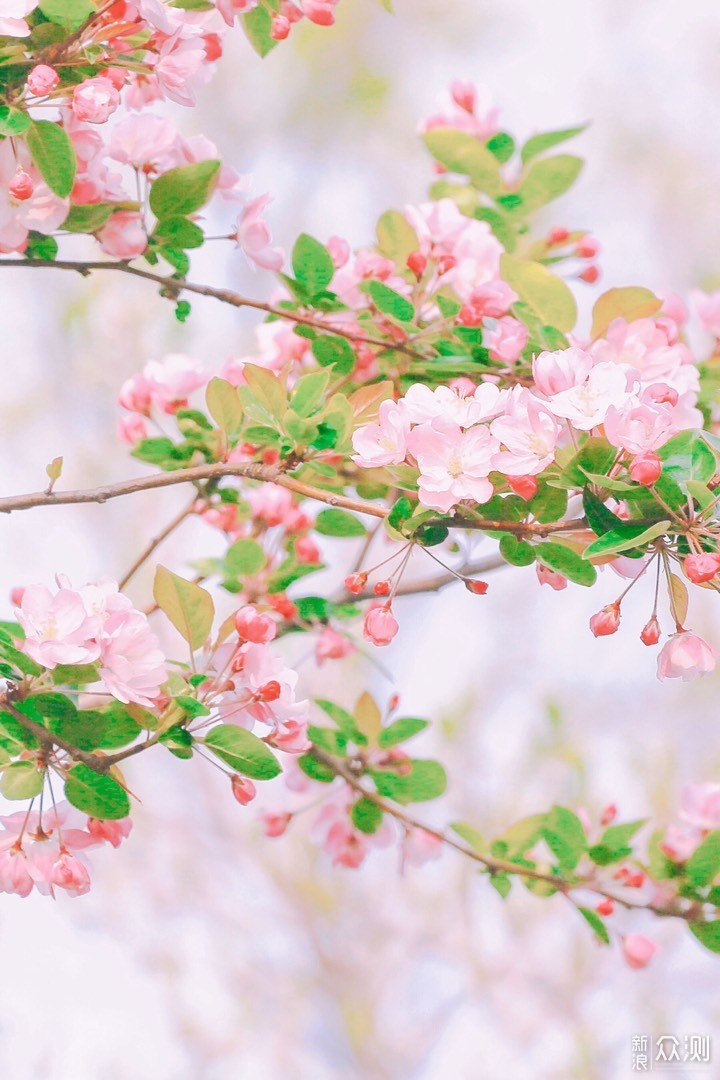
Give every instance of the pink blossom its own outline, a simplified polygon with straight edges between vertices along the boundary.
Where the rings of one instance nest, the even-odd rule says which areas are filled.
[[[518,320],[510,316],[504,316],[497,321],[494,327],[486,329],[483,334],[483,344],[488,348],[490,357],[494,361],[510,364],[514,363],[519,359],[529,340],[529,332],[525,325]]]
[[[671,825],[666,831],[660,846],[660,850],[671,859],[676,862],[682,863],[687,861],[697,848],[703,837],[702,831]]]
[[[683,568],[686,575],[693,583],[700,584],[712,580],[720,571],[720,553],[702,553],[700,554],[690,554],[684,559]]]
[[[603,423],[610,407],[621,408],[629,400],[628,379],[624,365],[609,363],[598,363],[591,370],[583,383],[557,393],[548,398],[548,408],[557,416],[568,419],[576,429],[587,431]]]
[[[129,835],[133,826],[132,820],[128,817],[114,820],[102,820],[90,817],[87,822],[87,832],[96,839],[110,843],[113,848],[118,848]]]
[[[298,720],[290,719],[279,724],[269,740],[275,747],[287,753],[300,754],[307,752],[312,745],[307,733],[308,724],[306,720]]]
[[[18,138],[0,140],[0,252],[22,251],[25,247],[29,231],[34,230],[46,234],[54,232],[66,218],[70,202],[54,194],[46,185],[32,163],[27,147]],[[28,195],[27,190],[20,195],[12,193],[20,170],[28,176],[32,184],[32,190]]]
[[[255,606],[251,604],[247,604],[236,613],[235,620],[235,627],[241,639],[258,644],[266,644],[273,640],[277,633],[277,625],[274,619],[266,614],[260,614]]]
[[[399,626],[389,605],[370,607],[366,613],[363,626],[363,635],[366,640],[379,647],[389,645],[398,632]]]
[[[635,455],[657,449],[679,430],[673,422],[673,409],[668,405],[653,403],[641,403],[631,400],[620,408],[612,406],[607,411],[604,422],[606,436],[612,445],[626,450]]]
[[[646,968],[659,949],[659,945],[644,934],[632,933],[624,936],[622,940],[622,946],[624,958],[629,967],[636,969]]]
[[[590,622],[590,628],[595,637],[606,636],[613,634],[618,630],[620,621],[620,606],[617,602],[606,606],[599,612],[591,617]]]
[[[408,439],[408,448],[417,461],[420,472],[419,483],[419,497],[422,505],[446,513],[465,498],[478,503],[486,502],[493,494],[493,486],[487,478],[492,467],[493,456],[500,446],[486,426],[477,426],[465,431],[452,422],[438,419],[414,428]]]
[[[682,790],[680,803],[682,819],[691,825],[702,830],[709,830],[720,829],[720,784],[711,782],[703,782],[686,785]]]
[[[264,834],[268,837],[275,838],[284,834],[292,818],[292,814],[287,812],[277,812],[263,811],[260,816],[262,821]]]
[[[16,610],[16,616],[26,635],[22,648],[35,662],[51,670],[59,664],[91,664],[99,658],[101,649],[96,637],[99,628],[97,620],[89,615],[80,594],[68,588],[61,588],[54,595],[45,585],[33,584],[25,588],[21,604]]]
[[[39,0],[3,0],[0,10],[0,36],[9,37],[27,37],[30,33],[30,28],[25,18],[38,6]]]
[[[422,132],[444,127],[469,133],[484,141],[490,138],[499,131],[499,109],[495,104],[487,87],[462,82],[456,80],[451,84],[449,92],[443,95],[438,104],[438,111],[424,120],[420,127]]]
[[[158,86],[164,96],[182,105],[191,106],[196,105],[196,97],[198,89],[209,80],[210,74],[204,41],[200,36],[184,38],[179,32],[164,41],[160,47],[153,72],[157,80]]]
[[[335,9],[339,0],[299,0],[303,12],[309,20],[318,25],[325,26],[333,25],[335,20]]]
[[[208,382],[209,373],[198,361],[184,354],[171,353],[165,355],[160,361],[150,360],[144,367],[141,375],[123,385],[119,402],[128,408],[131,401],[143,402],[147,396],[155,407],[166,413],[175,413],[177,409],[185,406],[190,395]]]
[[[58,85],[60,81],[60,77],[57,71],[48,65],[44,64],[37,64],[29,73],[27,77],[27,86],[30,93],[37,97],[44,97],[51,93]]]
[[[699,386],[699,374],[689,349],[683,342],[671,343],[667,330],[650,317],[629,322],[617,317],[609,326],[604,337],[594,342],[589,350],[596,363],[613,363],[632,368],[643,384],[648,385],[658,382],[664,382],[681,394],[689,392],[697,393]]]
[[[566,578],[560,574],[537,562],[535,566],[538,579],[541,585],[546,584],[556,591],[561,591],[567,588],[568,582]]]
[[[82,828],[84,817],[66,802],[62,802],[41,816],[38,811],[22,811],[0,818],[0,891],[26,896],[35,888],[44,895],[54,895],[54,887],[62,888],[71,896],[82,895],[88,891],[90,884],[88,868],[77,852],[102,842]]]
[[[419,383],[410,386],[398,404],[403,413],[412,424],[421,424],[437,419],[449,420],[462,427],[469,427],[474,424],[498,415],[504,407],[508,392],[499,390],[495,383],[487,382],[477,386],[468,379],[467,385],[459,384],[459,379],[453,387],[441,385],[432,390],[424,384]]]
[[[161,172],[184,163],[181,151],[181,139],[177,128],[168,118],[152,114],[128,115],[114,127],[108,146],[108,154],[113,160],[142,169],[145,173]]]
[[[114,611],[104,622],[101,641],[102,649],[100,674],[104,685],[111,694],[120,701],[126,703],[132,702],[147,707],[152,707],[154,699],[160,695],[160,689],[168,676],[163,653],[159,648],[157,637],[152,631],[145,615],[137,610]]]
[[[688,681],[698,675],[706,675],[713,671],[716,665],[716,651],[699,636],[685,630],[680,630],[669,638],[658,656],[658,678],[662,680],[666,678],[679,678]]]
[[[318,636],[315,645],[315,656],[318,666],[322,666],[327,660],[342,659],[355,651],[355,647],[352,642],[329,626],[326,626]]]
[[[262,195],[249,202],[243,209],[238,218],[234,239],[249,260],[262,268],[277,272],[283,268],[284,254],[280,248],[272,247],[272,235],[268,226],[262,215],[265,208],[270,201],[270,195]]]
[[[408,829],[403,837],[402,850],[402,865],[420,866],[429,861],[436,859],[442,854],[443,842],[441,838],[421,828]]]
[[[662,472],[662,462],[658,455],[652,452],[648,452],[637,455],[630,463],[628,469],[631,479],[636,482],[648,487],[653,485],[659,478]]]
[[[552,352],[541,352],[533,361],[532,367],[535,384],[539,392],[549,397],[578,386],[585,381],[593,365],[592,357],[582,349],[573,346],[566,349]]]
[[[296,700],[297,673],[286,666],[284,660],[267,645],[248,642],[238,648],[229,643],[215,650],[212,667],[221,674],[223,691],[214,698],[219,716],[223,721],[251,728],[256,721],[269,725],[273,733],[291,721],[303,724],[307,721],[309,706],[307,700]],[[286,728],[284,733],[297,732],[297,728]]]
[[[501,278],[496,278],[474,288],[466,298],[466,303],[459,314],[460,320],[468,325],[479,325],[484,318],[497,318],[504,317],[519,297]]]
[[[231,778],[231,787],[234,798],[242,805],[247,805],[255,798],[257,791],[255,784],[249,779],[234,773]]]
[[[77,120],[95,124],[104,124],[116,110],[120,102],[120,95],[110,79],[101,76],[97,76],[86,80],[74,88],[72,99],[72,109]]]
[[[253,517],[269,527],[282,526],[295,507],[295,505],[291,491],[276,484],[268,483],[245,493],[250,505]]]
[[[709,293],[696,290],[690,293],[690,297],[704,330],[716,338],[720,338],[720,290]]]
[[[91,885],[89,873],[86,866],[80,859],[61,847],[58,857],[53,864],[50,877],[50,883],[63,889],[71,896],[75,897],[87,893]]]
[[[148,433],[146,425],[141,416],[137,415],[132,415],[128,416],[123,416],[120,420],[118,426],[119,435],[123,442],[131,446],[135,446],[139,442],[148,437]]]
[[[353,459],[361,466],[371,468],[402,463],[406,457],[410,425],[404,410],[393,401],[383,401],[380,406],[378,419],[376,423],[365,425],[354,432],[352,442],[356,453]]]
[[[104,252],[118,259],[125,260],[136,258],[146,250],[148,241],[143,222],[142,214],[134,211],[120,211],[112,214],[105,225],[98,234],[98,239]]]
[[[494,420],[490,427],[491,434],[506,448],[494,454],[493,467],[510,476],[534,476],[543,471],[554,459],[555,450],[563,431],[562,426],[544,404],[523,387],[515,387],[508,398],[505,414]]]

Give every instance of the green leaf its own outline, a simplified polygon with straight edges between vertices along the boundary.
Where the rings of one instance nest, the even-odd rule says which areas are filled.
[[[347,739],[359,745],[366,745],[368,740],[359,728],[354,717],[346,710],[336,704],[325,699],[316,699],[316,703],[333,721]]]
[[[532,137],[526,141],[522,148],[521,157],[524,164],[549,149],[582,133],[585,129],[586,125],[539,134]]]
[[[207,160],[173,168],[160,175],[153,183],[150,190],[150,207],[155,216],[161,220],[170,216],[183,216],[191,214],[202,208],[209,200],[217,183],[221,162],[217,160]]]
[[[378,311],[404,322],[409,322],[413,319],[415,311],[411,302],[381,281],[369,281],[367,290]]]
[[[662,306],[662,301],[649,290],[641,287],[622,287],[608,290],[598,298],[593,308],[593,318],[591,336],[593,340],[602,336],[615,318],[622,318],[629,322],[654,315]]]
[[[121,785],[111,776],[97,773],[82,763],[73,767],[68,773],[65,785],[65,795],[69,802],[78,809],[90,816],[105,820],[117,820],[128,816],[130,809],[130,801],[127,793]]]
[[[575,182],[584,164],[581,158],[569,155],[560,155],[536,161],[530,168],[519,190],[524,210],[534,210],[563,195]]]
[[[208,592],[200,586],[174,574],[163,566],[158,566],[156,572],[153,593],[156,602],[191,648],[195,650],[205,643],[211,630],[214,614],[214,606],[212,598]]]
[[[559,543],[549,542],[543,542],[534,549],[537,561],[560,574],[573,582],[586,587],[591,586],[596,582],[597,573],[594,567],[575,551]]]
[[[610,945],[610,937],[607,928],[601,918],[594,910],[578,905],[577,909],[589,925],[594,932],[597,938],[604,944]]]
[[[300,756],[297,760],[299,766],[304,773],[310,778],[319,782],[325,783],[329,783],[335,780],[336,776],[335,772],[330,768],[316,759],[312,754],[308,753]]]
[[[0,780],[0,791],[5,798],[12,800],[22,800],[36,797],[42,791],[44,779],[44,772],[39,771],[34,761],[19,761],[11,764],[3,770]]]
[[[313,339],[311,346],[311,350],[315,358],[322,367],[328,367],[335,364],[336,374],[341,375],[349,374],[354,368],[356,363],[356,355],[351,343],[345,338],[337,335],[323,334]]]
[[[272,37],[272,17],[270,11],[265,7],[261,5],[246,13],[242,18],[246,35],[251,44],[260,57],[264,58],[269,52],[277,46],[279,42]]]
[[[501,164],[505,163],[511,158],[515,148],[515,143],[513,138],[508,133],[500,132],[487,141],[486,145],[487,149],[494,155]]]
[[[208,384],[206,392],[206,402],[209,414],[221,430],[230,436],[235,435],[241,430],[244,416],[242,404],[236,388],[226,381],[217,377],[213,377]]]
[[[556,521],[563,517],[567,510],[567,492],[559,488],[551,486],[545,482],[540,482],[538,491],[529,504],[529,508],[535,518],[542,523],[547,523]]]
[[[470,847],[479,853],[486,851],[487,846],[483,837],[475,827],[467,823],[461,822],[456,822],[451,824],[450,828]]]
[[[275,755],[261,739],[245,729],[234,725],[220,724],[212,729],[204,739],[206,747],[235,771],[252,779],[269,780],[280,774],[281,767]]]
[[[292,253],[292,266],[295,277],[300,284],[313,296],[325,290],[332,280],[334,273],[334,265],[331,255],[325,246],[308,234],[301,234],[296,241]]]
[[[522,260],[504,253],[499,261],[502,279],[515,290],[521,298],[545,324],[551,325],[564,332],[572,330],[577,318],[577,307],[573,294],[565,283],[547,268],[539,263]]]
[[[400,266],[404,268],[408,256],[419,249],[419,241],[416,233],[403,215],[397,211],[391,210],[384,213],[380,218],[377,225],[377,232],[378,248],[383,255],[391,259]]]
[[[570,459],[563,469],[560,479],[564,484],[570,487],[585,487],[589,475],[600,477],[610,468],[617,454],[617,450],[604,439],[600,438],[590,438],[583,445]]]
[[[372,834],[376,833],[382,824],[383,816],[383,812],[370,799],[363,797],[353,804],[350,815],[353,825],[360,831],[366,834]]]
[[[321,511],[317,516],[314,527],[317,532],[326,535],[340,537],[359,537],[365,535],[365,528],[356,516],[344,510],[332,508]]]
[[[55,237],[46,235],[31,229],[28,235],[26,248],[24,253],[27,258],[51,261],[55,259],[58,253],[58,243]]]
[[[9,136],[19,135],[25,132],[30,126],[31,120],[27,113],[11,106],[3,105],[0,108],[0,135]]]
[[[535,561],[536,556],[535,549],[526,541],[509,534],[500,537],[499,546],[500,553],[504,560],[511,565],[518,566],[527,566],[532,565]]]
[[[40,0],[39,8],[42,13],[50,22],[60,26],[64,29],[70,31],[77,30],[96,9],[95,4],[87,0]]]
[[[555,805],[546,817],[542,830],[542,834],[549,847],[558,860],[559,866],[564,870],[571,871],[575,869],[581,857],[587,849],[587,840],[584,828],[577,815],[567,808]]]
[[[183,760],[188,760],[192,758],[193,754],[194,737],[185,727],[180,724],[176,724],[160,735],[159,740],[173,755]]]
[[[648,527],[641,524],[628,523],[607,532],[597,540],[592,543],[584,550],[582,558],[587,560],[598,556],[610,554],[644,546],[654,539],[666,534],[671,525],[670,520],[663,520]]]
[[[474,187],[494,198],[502,194],[504,189],[499,170],[499,162],[492,152],[475,137],[463,132],[442,128],[428,131],[422,138],[433,157],[452,172],[468,176]]]
[[[711,951],[716,953],[720,953],[720,919],[711,921],[690,923],[689,928],[702,945]]]
[[[267,557],[261,545],[255,540],[251,538],[242,538],[231,545],[225,557],[225,571],[230,576],[251,576],[260,572],[265,566],[267,562]]]
[[[586,518],[591,529],[600,537],[604,534],[623,525],[623,521],[606,506],[600,498],[591,492],[589,488],[585,488],[583,492],[583,506]]]
[[[26,135],[27,142],[34,162],[48,186],[56,194],[62,198],[68,197],[73,187],[76,170],[76,155],[70,138],[60,125],[50,121],[41,120],[33,122]]]
[[[604,831],[598,843],[589,848],[588,855],[598,866],[605,866],[620,861],[630,855],[632,851],[630,844],[635,835],[645,823],[644,819],[638,821],[608,826]]]
[[[709,833],[695,850],[686,864],[685,871],[687,878],[694,887],[704,887],[712,883],[720,871],[720,831],[716,830]]]
[[[386,749],[404,742],[418,734],[428,727],[428,721],[420,718],[412,717],[404,717],[396,720],[389,725],[383,728],[378,737],[377,742],[379,747]]]
[[[445,771],[441,763],[431,760],[412,760],[403,764],[410,765],[410,771],[402,775],[370,768],[369,772],[379,794],[402,804],[412,802],[429,801],[442,795],[446,788],[447,780]]]
[[[290,400],[290,408],[299,416],[304,418],[311,416],[321,408],[330,377],[330,372],[312,372],[301,377],[296,385]]]
[[[186,217],[177,214],[173,214],[160,220],[153,234],[153,238],[164,244],[168,244],[183,250],[201,247],[205,237],[202,229]]]
[[[253,364],[245,364],[243,371],[248,384],[241,389],[242,397],[246,404],[255,402],[267,414],[263,422],[268,419],[275,423],[284,415],[287,405],[287,392],[282,380],[275,373]]]

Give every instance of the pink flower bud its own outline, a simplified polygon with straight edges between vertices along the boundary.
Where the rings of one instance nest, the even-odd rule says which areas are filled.
[[[591,630],[595,637],[606,636],[614,633],[618,630],[620,621],[620,606],[618,602],[605,606],[602,610],[591,617],[589,625]]]
[[[659,945],[644,934],[633,933],[623,936],[622,945],[625,962],[633,969],[641,969],[647,967],[653,957],[659,949]]]
[[[538,579],[541,585],[546,584],[556,591],[564,590],[567,586],[568,582],[566,578],[560,574],[551,570],[540,563],[536,563],[536,571]]]
[[[487,593],[489,586],[487,582],[477,579],[471,579],[467,578],[463,580],[467,590],[476,595],[484,595]]]
[[[78,120],[94,124],[102,124],[114,113],[120,102],[120,95],[110,79],[103,77],[95,77],[86,80],[74,88],[72,100],[72,108],[75,116]]]
[[[391,582],[388,580],[384,580],[376,583],[373,587],[373,592],[375,596],[381,597],[389,595],[391,590]]]
[[[298,539],[295,545],[295,554],[298,562],[311,564],[320,562],[320,552],[318,546],[310,536],[303,536]]]
[[[554,246],[566,243],[570,237],[570,233],[566,228],[557,226],[551,229],[548,235],[547,242],[549,245]]]
[[[87,831],[95,838],[110,843],[114,848],[118,848],[124,839],[128,837],[132,829],[133,823],[129,817],[115,820],[102,820],[90,817],[87,823]]]
[[[654,614],[642,629],[640,636],[641,641],[648,646],[654,645],[658,643],[661,633],[660,623]]]
[[[596,256],[601,248],[596,238],[587,233],[577,244],[575,250],[576,255],[581,258],[592,258]]]
[[[630,462],[629,471],[632,480],[645,486],[650,486],[655,483],[661,474],[662,470],[662,463],[658,455],[652,452],[648,452],[638,455]]]
[[[364,638],[378,647],[388,645],[397,634],[399,626],[389,606],[373,607],[368,610],[365,616],[363,628],[363,634]]]
[[[690,554],[684,559],[683,568],[688,579],[694,583],[699,584],[710,581],[720,570],[720,554],[714,553],[703,553],[701,554]]]
[[[112,214],[105,225],[98,233],[98,239],[104,252],[118,259],[132,259],[142,254],[147,248],[147,238],[141,214],[134,211],[119,211]]]
[[[237,612],[235,618],[235,627],[240,637],[245,640],[257,644],[267,644],[275,638],[277,631],[277,627],[273,618],[266,614],[260,614],[254,606],[248,604]]]
[[[262,811],[261,818],[265,835],[274,838],[283,835],[287,828],[292,818],[292,814],[288,812],[278,812]]]
[[[316,25],[327,26],[333,25],[335,20],[335,15],[334,10],[338,0],[302,0],[302,9],[307,18]]]
[[[30,72],[27,78],[27,86],[31,94],[37,97],[44,97],[53,91],[58,85],[60,81],[60,77],[57,71],[48,65],[44,64],[37,64]]]
[[[18,201],[25,201],[33,195],[34,191],[34,183],[31,176],[26,172],[19,168],[15,175],[8,185],[8,191],[9,195]]]
[[[355,595],[358,595],[363,592],[367,582],[367,573],[357,572],[349,575],[345,579],[344,583],[347,591]]]
[[[472,83],[455,80],[450,84],[450,93],[453,100],[460,108],[471,114],[474,112],[477,99],[477,92],[475,87]]]
[[[605,807],[601,815],[600,824],[604,827],[610,824],[617,816],[617,808],[616,804],[612,803]]]
[[[267,703],[276,701],[282,696],[282,685],[276,680],[270,680],[258,689],[256,697],[260,700]]]
[[[716,651],[699,636],[685,630],[680,630],[669,638],[658,656],[658,678],[662,680],[666,678],[681,678],[686,682],[696,676],[708,674],[713,671],[716,665]]]
[[[22,603],[22,599],[26,588],[22,586],[16,586],[11,589],[10,596],[11,603],[15,606],[20,606]]]
[[[594,265],[590,265],[578,275],[580,279],[588,283],[593,284],[599,279],[600,271],[598,267]]]
[[[605,898],[601,902],[597,904],[595,909],[598,914],[602,916],[609,916],[613,914],[614,910],[614,904],[613,900],[609,898]]]
[[[521,476],[508,476],[507,481],[510,488],[514,493],[526,500],[530,500],[537,494],[538,484],[536,477],[529,475]]]
[[[289,20],[285,15],[275,14],[272,16],[271,29],[271,36],[274,40],[279,41],[285,40],[288,36],[291,30],[291,24]]]
[[[235,773],[231,778],[231,786],[233,797],[242,805],[247,805],[256,797],[256,785],[250,780]]]
[[[408,269],[419,279],[421,278],[427,266],[427,259],[420,251],[415,251],[408,256],[406,262]]]

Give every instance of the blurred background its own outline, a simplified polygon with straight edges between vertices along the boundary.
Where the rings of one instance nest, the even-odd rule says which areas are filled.
[[[622,916],[619,926],[656,935],[663,948],[645,972],[627,970],[616,950],[601,949],[561,898],[540,902],[517,885],[506,903],[458,856],[399,873],[396,853],[375,852],[359,871],[336,869],[310,844],[302,817],[281,840],[263,838],[254,811],[236,805],[219,773],[157,753],[135,761],[126,773],[143,800],[125,848],[95,855],[93,891],[80,900],[2,897],[0,908],[0,1076],[12,1080],[394,1080],[606,1080],[632,1076],[632,1036],[716,1034],[720,1028],[717,963],[681,926]],[[422,199],[432,173],[415,128],[453,77],[490,86],[508,129],[519,136],[591,120],[577,147],[589,161],[575,192],[550,208],[544,223],[591,228],[602,242],[603,279],[595,290],[582,285],[585,312],[601,287],[639,283],[683,293],[720,275],[720,67],[720,27],[715,0],[699,0],[679,11],[676,0],[509,0],[396,0],[393,19],[373,0],[343,0],[335,29],[302,28],[262,63],[237,33],[227,39],[227,54],[197,111],[171,110],[187,133],[204,132],[216,140],[225,159],[275,196],[269,214],[276,236],[289,249],[298,231],[368,243],[379,212]],[[610,572],[594,591],[538,589],[532,571],[496,571],[487,598],[451,590],[399,606],[403,632],[381,659],[395,674],[394,684],[361,654],[339,673],[302,665],[303,689],[350,704],[364,688],[384,700],[397,689],[405,712],[434,719],[433,731],[416,741],[420,754],[438,754],[450,772],[449,794],[424,812],[428,821],[472,820],[487,836],[556,801],[594,813],[614,800],[625,820],[648,815],[669,822],[685,782],[718,778],[717,678],[682,687],[655,681],[654,658],[637,640],[651,602],[638,588],[617,637],[596,642],[585,629],[589,616],[618,592]],[[2,495],[43,487],[47,461],[64,454],[63,485],[88,486],[142,471],[115,437],[118,386],[149,358],[170,350],[190,352],[214,370],[226,356],[252,352],[253,317],[198,299],[185,327],[146,284],[107,276],[85,281],[56,273],[5,270],[0,297],[4,334]],[[1,521],[0,591],[64,571],[77,583],[126,570],[143,542],[183,504],[184,494],[171,490],[97,507],[35,511]],[[247,269],[236,252],[211,244],[193,264],[193,278],[266,296],[272,280]],[[217,537],[198,524],[161,549],[161,560],[183,573],[186,559],[212,553]],[[691,626],[720,644],[720,621],[712,604],[696,609]],[[142,605],[152,587],[150,571],[134,580],[131,594]],[[279,790],[263,797],[269,807],[283,800]]]

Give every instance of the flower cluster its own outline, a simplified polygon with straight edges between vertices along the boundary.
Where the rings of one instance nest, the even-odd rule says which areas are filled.
[[[144,614],[136,610],[129,599],[119,592],[117,583],[108,578],[74,591],[66,577],[58,576],[56,592],[41,584],[29,585],[22,590],[16,614],[25,636],[22,646],[29,657],[48,671],[60,665],[98,665],[98,678],[107,692],[121,702],[152,705],[167,677],[165,658]]]

